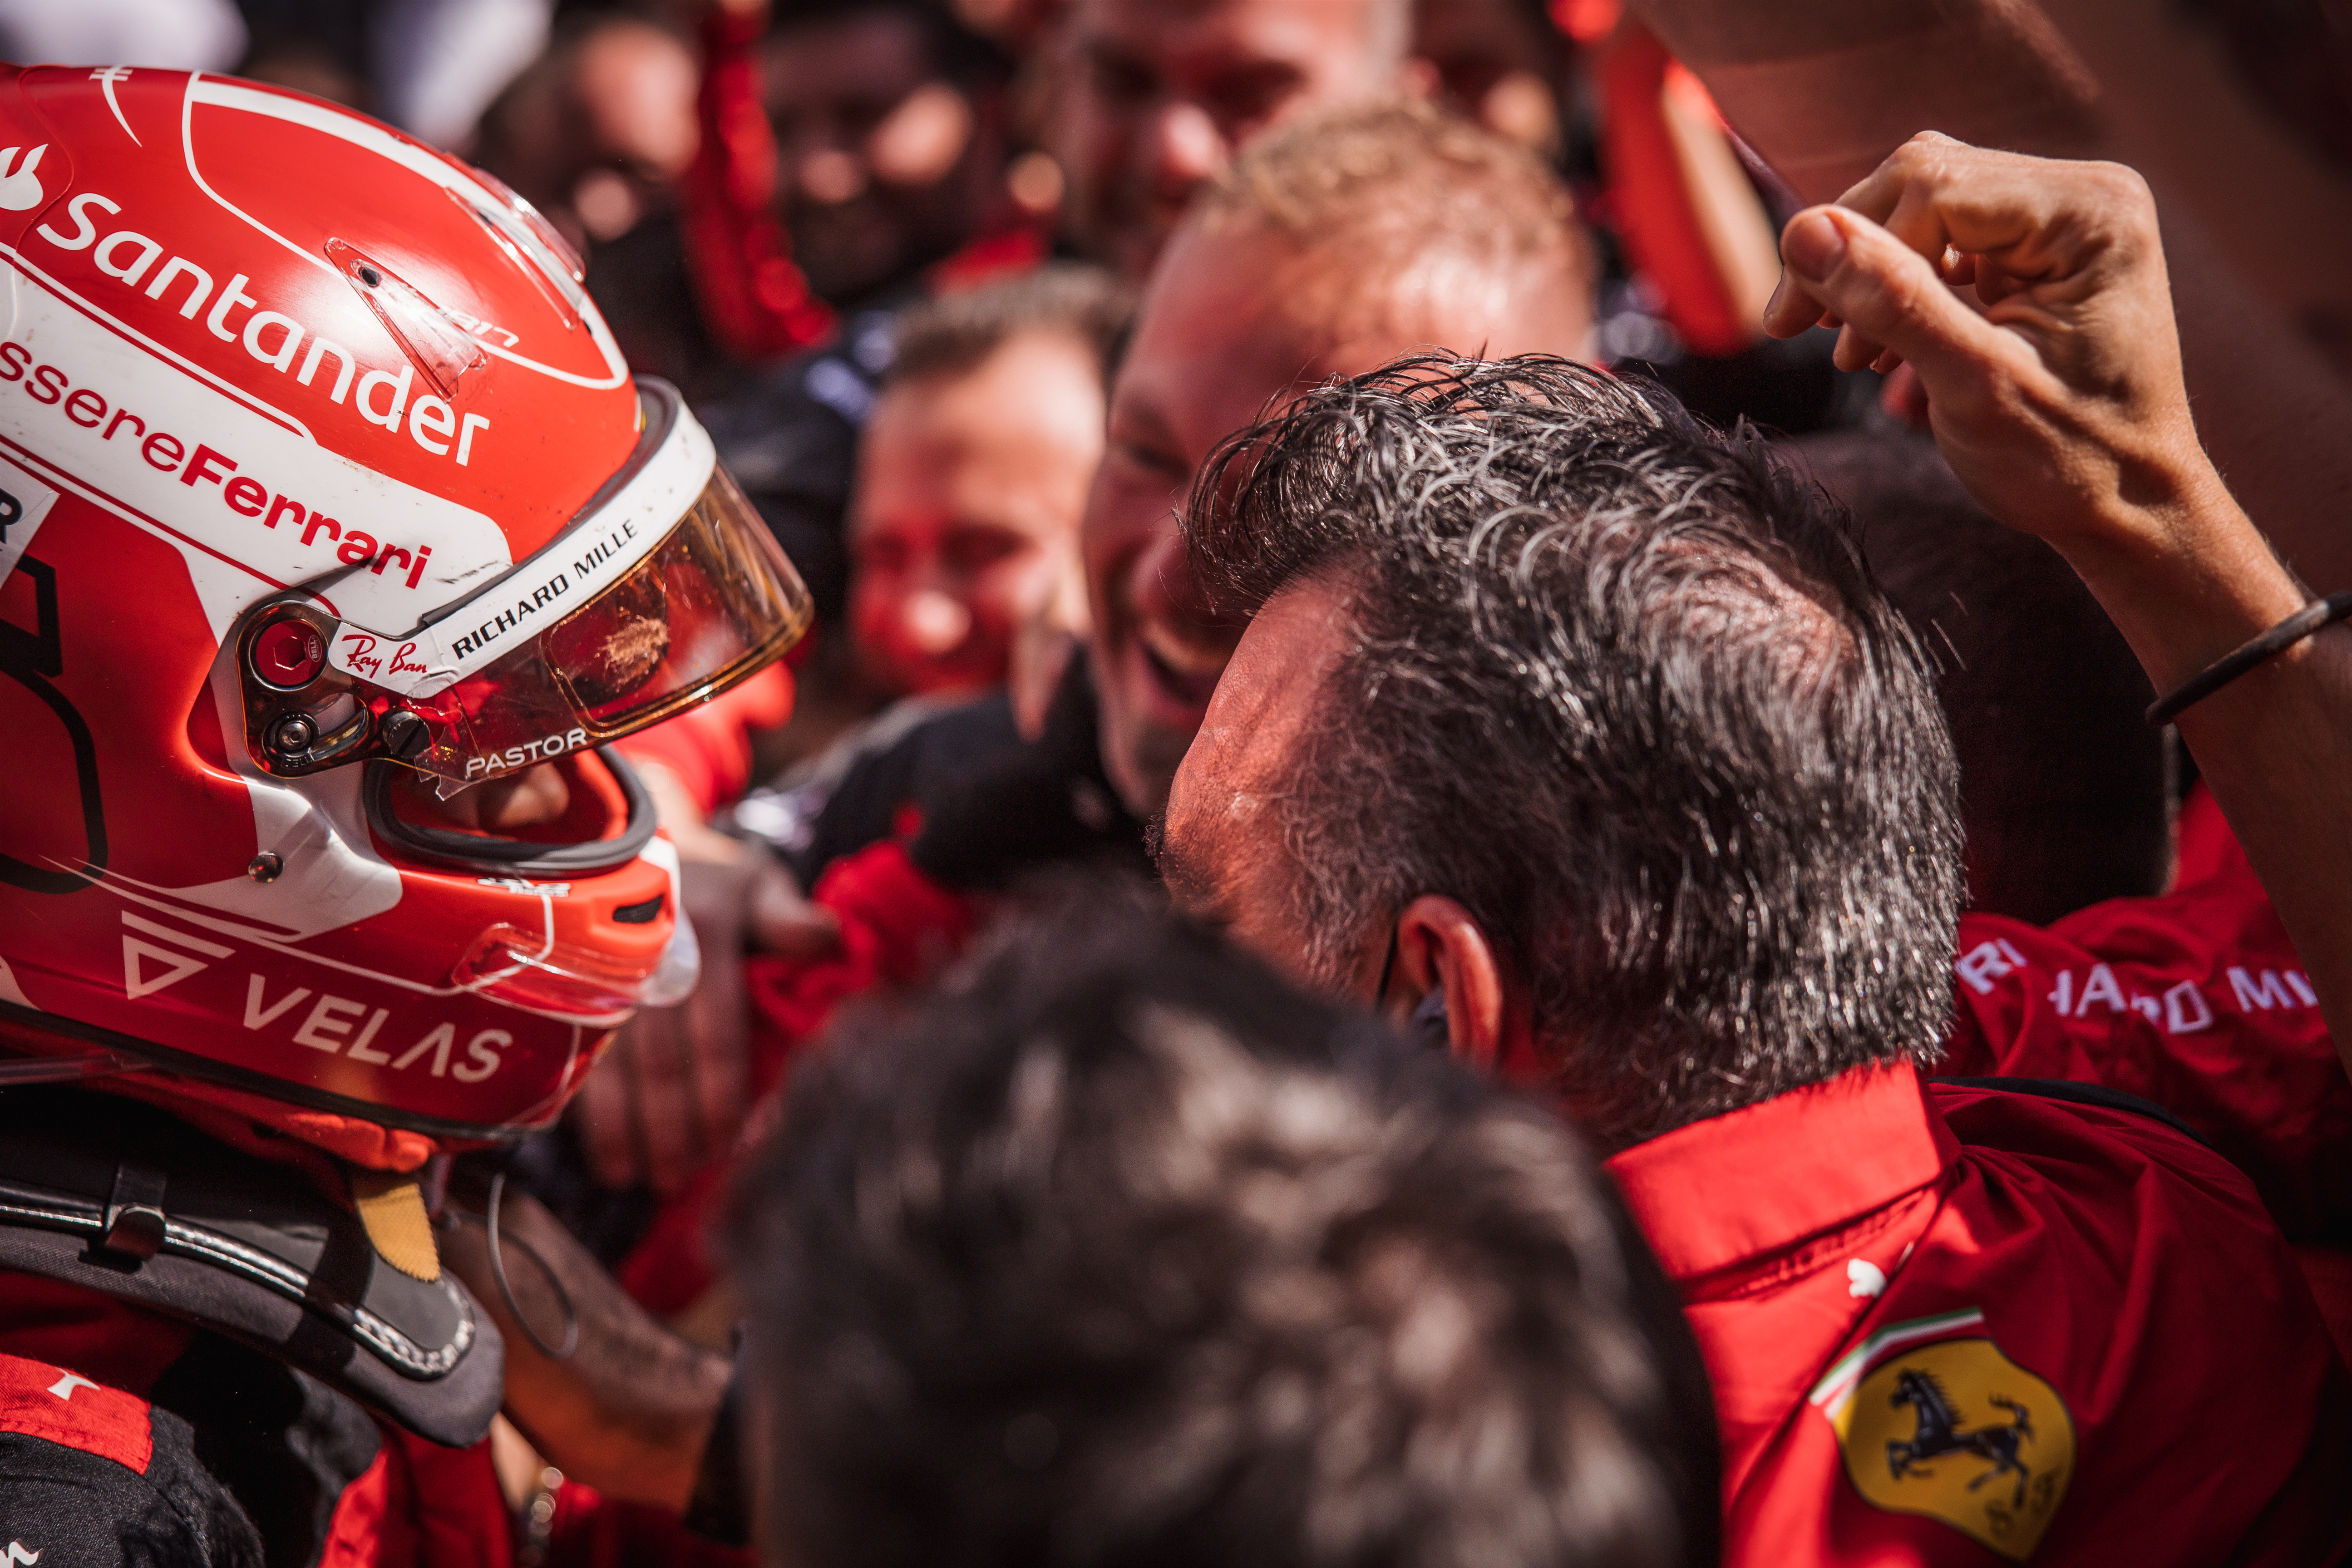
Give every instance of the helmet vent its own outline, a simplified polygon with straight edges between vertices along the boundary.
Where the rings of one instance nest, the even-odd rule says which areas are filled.
[[[481,347],[453,317],[392,270],[338,237],[326,240],[324,250],[428,383],[445,398],[454,398],[463,375],[487,362]]]
[[[446,190],[450,199],[478,223],[510,262],[530,279],[569,331],[577,328],[589,302],[583,285],[585,268],[570,244],[533,205],[485,171],[475,171],[478,178],[499,201],[486,206],[453,187]]]

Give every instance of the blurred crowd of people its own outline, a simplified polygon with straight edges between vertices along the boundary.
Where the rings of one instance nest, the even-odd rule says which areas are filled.
[[[1196,189],[1259,129],[1318,106],[1404,94],[1430,97],[1526,153],[1554,178],[1587,259],[1570,294],[1586,332],[1545,346],[1652,371],[1709,417],[1749,416],[1795,434],[1860,417],[1872,390],[1833,370],[1823,342],[1775,343],[1755,325],[1777,269],[1773,231],[1795,199],[1721,124],[1695,79],[1609,1],[1549,8],[1538,0],[1457,0],[1411,10],[1355,2],[1211,16],[1039,0],[765,5],[759,0],[486,0],[465,4],[103,0],[92,5],[0,7],[0,57],[220,70],[314,93],[382,117],[495,174],[547,216],[585,259],[588,287],[635,367],[683,389],[815,592],[825,627],[790,730],[761,746],[762,774],[813,757],[847,727],[896,698],[977,690],[1003,679],[1007,616],[1034,624],[1044,575],[979,570],[992,544],[968,536],[910,553],[850,521],[862,432],[890,366],[898,312],[1060,259],[1103,269],[1108,287],[1139,289]],[[1074,535],[1077,500],[973,494],[958,501],[1000,525],[1015,507],[1047,553]],[[888,554],[865,570],[855,637],[844,637],[852,562]],[[958,588],[926,594],[908,574],[925,569]],[[912,665],[909,649],[937,643],[950,653]]]
[[[444,1243],[509,1342],[499,1468],[527,1562],[860,1564],[2323,1563],[2352,1552],[2352,1092],[2331,1025],[2352,1025],[2350,634],[2315,624],[2147,722],[2147,707],[2352,577],[2352,34],[2329,6],[1825,5],[1528,0],[0,0],[0,57],[224,70],[370,111],[496,176],[559,230],[635,373],[676,384],[812,593],[815,625],[786,664],[621,743],[675,842],[703,969],[693,995],[625,1026],[560,1125],[492,1157],[530,1270]],[[481,786],[480,821],[529,826],[528,778]]]

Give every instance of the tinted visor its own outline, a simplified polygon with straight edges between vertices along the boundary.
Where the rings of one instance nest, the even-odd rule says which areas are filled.
[[[803,633],[811,618],[807,594],[761,521],[723,470],[714,468],[709,483],[670,533],[625,574],[534,639],[434,697],[407,700],[428,726],[431,743],[406,761],[415,768],[472,784],[564,752],[609,741],[656,723],[727,689],[781,657]]]
[[[478,634],[465,624],[483,615],[491,637],[513,625],[506,598],[489,595],[410,637],[388,637],[337,623],[310,603],[280,601],[256,615],[241,644],[248,742],[264,769],[291,776],[380,757],[440,778],[447,789],[481,782],[646,728],[735,685],[779,658],[804,633],[813,615],[805,588],[753,508],[722,469],[712,465],[699,492],[666,532],[586,599],[532,637],[451,680],[433,668]]]

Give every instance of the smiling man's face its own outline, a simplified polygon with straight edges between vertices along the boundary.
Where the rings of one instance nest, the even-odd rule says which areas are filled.
[[[1106,769],[1129,810],[1147,817],[1159,810],[1239,636],[1239,626],[1213,623],[1188,575],[1177,517],[1200,466],[1225,436],[1254,422],[1270,404],[1328,373],[1327,348],[1297,317],[1297,300],[1319,267],[1253,226],[1207,232],[1189,227],[1179,237],[1148,292],[1112,396],[1105,456],[1091,491],[1082,538],[1093,622],[1093,668],[1100,702]]]
[[[1436,347],[1501,356],[1528,352],[1581,353],[1590,320],[1571,267],[1522,268],[1522,276],[1425,257],[1367,289],[1358,272],[1381,263],[1307,249],[1246,216],[1213,224],[1196,220],[1180,230],[1152,277],[1112,395],[1106,452],[1090,493],[1081,542],[1093,618],[1092,667],[1099,700],[1105,768],[1129,811],[1147,818],[1159,812],[1240,635],[1239,626],[1213,622],[1189,578],[1178,520],[1197,472],[1221,442],[1330,377],[1363,374],[1416,350]]]

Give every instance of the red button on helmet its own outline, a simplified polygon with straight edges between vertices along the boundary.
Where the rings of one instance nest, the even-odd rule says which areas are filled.
[[[447,1138],[506,1137],[552,1118],[631,1007],[676,994],[692,967],[691,933],[675,919],[675,863],[643,792],[602,744],[722,690],[779,657],[807,624],[805,592],[671,388],[633,379],[554,231],[496,182],[374,121],[299,95],[198,73],[47,68],[0,71],[0,1048],[56,1056],[113,1049],[196,1094],[242,1091],[296,1108]],[[546,763],[562,778],[560,817],[505,835],[470,826],[451,797]]]
[[[267,685],[291,689],[306,688],[320,673],[326,662],[325,643],[316,629],[307,622],[290,617],[268,622],[255,634],[252,643],[253,673]]]

